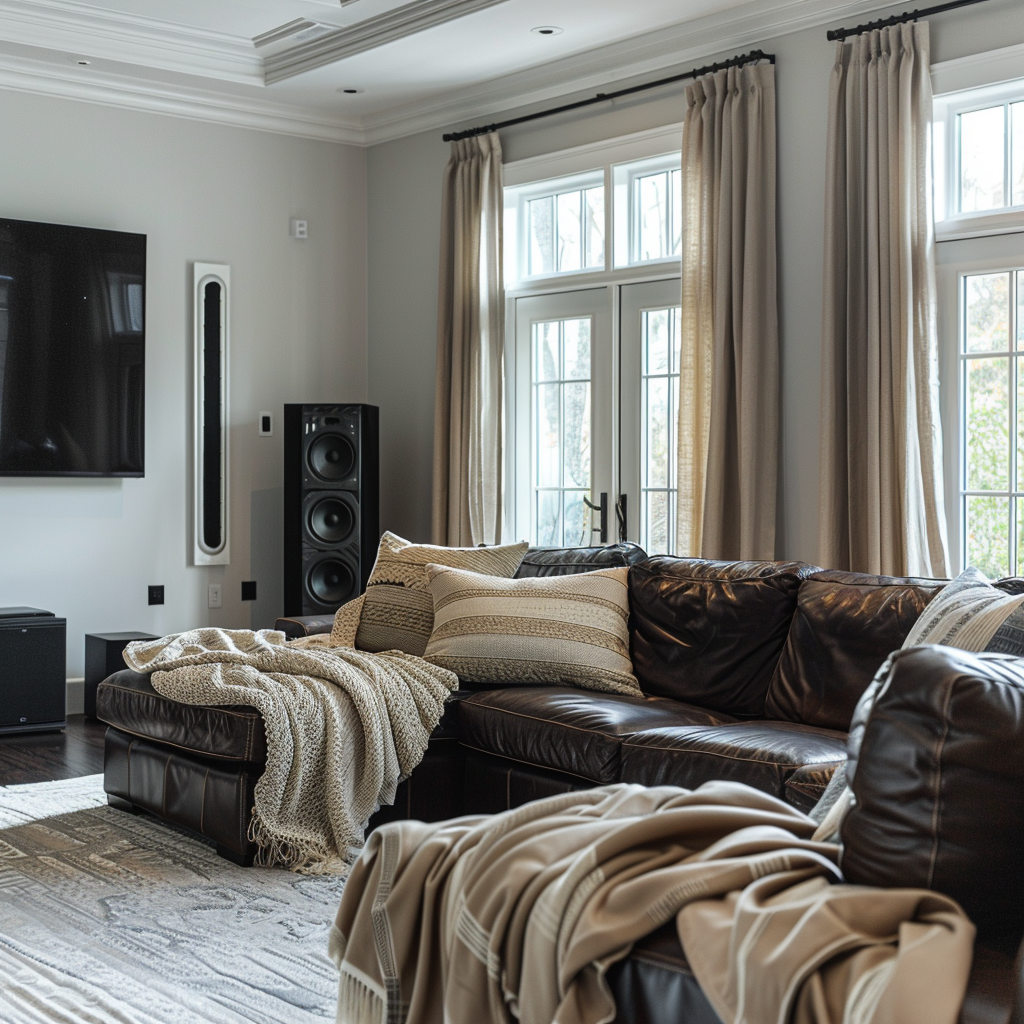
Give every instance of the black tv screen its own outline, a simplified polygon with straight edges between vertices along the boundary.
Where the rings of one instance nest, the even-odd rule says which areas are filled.
[[[0,219],[0,476],[144,476],[144,379],[146,235]]]

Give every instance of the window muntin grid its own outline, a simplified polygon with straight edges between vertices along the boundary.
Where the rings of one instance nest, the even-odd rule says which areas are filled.
[[[677,450],[681,308],[677,306],[641,311],[641,481],[640,546],[650,553],[675,554],[677,475]]]
[[[959,310],[960,322],[961,525],[965,565],[974,565],[991,577],[1017,575],[1024,562],[1024,269],[1008,269],[963,275],[960,280]]]
[[[604,189],[602,185],[555,192],[526,200],[526,274],[530,276],[575,273],[591,270],[603,270],[605,263],[605,228]]]
[[[1024,100],[989,104],[975,109],[959,111],[956,116],[955,157],[955,191],[956,211],[962,213],[984,213],[1024,204]]]
[[[589,544],[590,520],[584,501],[591,493],[592,319],[575,317],[534,322],[531,332],[531,487],[531,543],[544,548]]]

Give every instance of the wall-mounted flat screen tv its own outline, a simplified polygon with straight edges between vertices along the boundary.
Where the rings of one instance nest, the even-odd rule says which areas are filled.
[[[144,384],[146,235],[0,218],[0,476],[111,476],[138,477],[144,475]]]

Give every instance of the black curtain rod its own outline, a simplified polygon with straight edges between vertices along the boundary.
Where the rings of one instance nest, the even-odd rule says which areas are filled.
[[[827,39],[831,41],[841,40],[873,30],[917,20],[921,18],[951,10],[976,4],[987,0],[950,0],[952,1],[923,9],[906,12],[883,19],[849,28],[842,28],[827,31]]]
[[[464,130],[443,135],[443,141],[448,142],[455,141],[490,133],[512,126],[628,95],[736,66],[766,60],[773,65],[776,59],[774,54],[768,54],[758,49],[745,54],[677,75],[608,93],[600,93],[593,97],[557,107],[492,124]]]

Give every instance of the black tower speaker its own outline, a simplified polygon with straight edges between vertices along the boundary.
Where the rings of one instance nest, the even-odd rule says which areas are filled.
[[[284,614],[307,615],[331,612],[362,593],[374,561],[379,541],[379,408],[368,405],[287,404],[284,408],[284,548]]]

